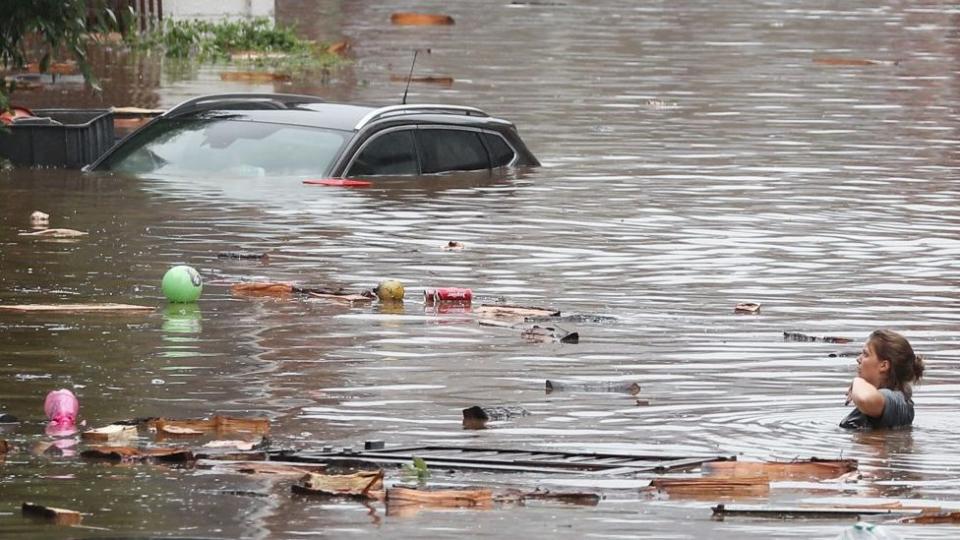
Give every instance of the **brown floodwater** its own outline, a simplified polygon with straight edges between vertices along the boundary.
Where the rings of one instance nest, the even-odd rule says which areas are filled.
[[[411,85],[409,101],[470,104],[514,121],[544,167],[505,175],[471,174],[380,182],[370,189],[348,190],[269,181],[141,180],[64,171],[16,169],[0,173],[0,303],[125,302],[158,307],[142,315],[0,315],[0,410],[23,418],[21,425],[0,425],[0,435],[22,448],[0,463],[0,536],[35,538],[161,536],[220,538],[382,537],[399,538],[529,537],[600,538],[834,538],[849,520],[709,519],[715,500],[655,499],[641,490],[650,476],[602,481],[569,475],[503,475],[436,471],[430,482],[599,491],[606,497],[596,508],[545,504],[477,511],[431,511],[408,517],[386,516],[382,505],[292,498],[288,482],[159,466],[112,466],[83,463],[70,448],[58,456],[25,451],[45,442],[42,399],[51,388],[73,388],[89,426],[140,416],[195,417],[214,413],[269,417],[277,447],[356,446],[371,438],[393,445],[436,444],[681,455],[736,454],[742,459],[857,458],[865,478],[855,483],[777,482],[768,498],[744,500],[750,504],[851,503],[917,500],[958,507],[960,371],[959,262],[960,9],[944,2],[691,2],[434,2],[349,2],[315,11],[302,2],[279,12],[317,34],[330,31],[315,19],[331,9],[355,62],[328,75],[306,73],[289,83],[247,84],[220,81],[225,66],[188,67],[113,50],[98,57],[106,92],[97,97],[67,82],[17,94],[17,101],[34,106],[168,106],[197,93],[255,90],[314,93],[331,99],[378,104],[398,103],[404,87],[389,76],[406,73],[414,48],[432,49],[418,60],[417,73],[454,77],[453,86]],[[900,330],[928,360],[927,378],[915,391],[917,414],[913,430],[862,434],[838,429],[855,360],[862,339],[879,326]],[[480,326],[470,311],[427,308],[418,291],[433,286],[470,287],[478,303],[500,301],[610,317],[611,321],[565,325],[581,335],[580,344],[528,344],[515,329]],[[409,298],[401,309],[343,305],[317,300],[237,299],[226,284],[255,279],[363,289],[387,278],[402,280]],[[195,266],[208,282],[196,307],[168,307],[158,287],[162,274],[175,263]],[[646,407],[627,394],[544,392],[544,380],[639,381]],[[83,511],[88,529],[59,528],[23,520],[18,505],[27,500]],[[476,432],[461,428],[461,409],[473,405],[520,405],[532,413]],[[52,241],[23,236],[33,209],[51,214],[51,226],[88,231],[87,238]],[[391,11],[449,12],[457,21],[450,27],[391,27]],[[905,538],[955,538],[955,525],[892,525]],[[783,331],[850,337],[850,344],[783,341]],[[218,259],[218,251],[271,251],[269,263]],[[763,303],[759,315],[734,315],[733,305],[744,300]],[[462,252],[441,249],[450,239],[465,243]]]

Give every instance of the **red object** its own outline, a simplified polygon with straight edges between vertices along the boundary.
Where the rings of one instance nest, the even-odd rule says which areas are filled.
[[[304,184],[313,185],[318,185],[340,187],[367,187],[372,186],[372,183],[368,181],[344,179],[328,178],[324,179],[308,179],[303,181]]]
[[[472,293],[471,289],[465,288],[432,288],[424,290],[424,296],[426,304],[438,304],[444,302],[452,302],[469,304],[472,299]]]
[[[5,111],[0,114],[0,122],[6,125],[9,125],[13,123],[16,118],[28,118],[34,116],[31,110],[27,108],[18,106],[12,106],[9,111]]]

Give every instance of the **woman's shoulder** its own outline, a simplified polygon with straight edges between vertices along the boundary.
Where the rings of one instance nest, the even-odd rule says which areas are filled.
[[[884,407],[880,422],[883,427],[898,427],[912,424],[914,417],[914,406],[912,400],[909,399],[903,391],[885,388],[879,389],[884,398]]]

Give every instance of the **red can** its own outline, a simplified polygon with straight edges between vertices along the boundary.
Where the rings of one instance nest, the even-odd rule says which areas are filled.
[[[469,304],[472,299],[472,293],[471,289],[465,288],[456,288],[450,287],[448,288],[429,288],[424,290],[425,304],[454,303],[460,303]]]

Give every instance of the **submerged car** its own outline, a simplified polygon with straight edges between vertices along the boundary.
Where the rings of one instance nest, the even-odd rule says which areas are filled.
[[[326,102],[314,96],[283,94],[223,94],[198,97],[177,105],[124,139],[86,169],[94,171],[112,171],[137,175],[273,177],[278,176],[302,176],[332,178],[349,178],[385,175],[417,175],[539,165],[511,122],[492,117],[478,108],[448,105],[415,104],[372,107]]]

